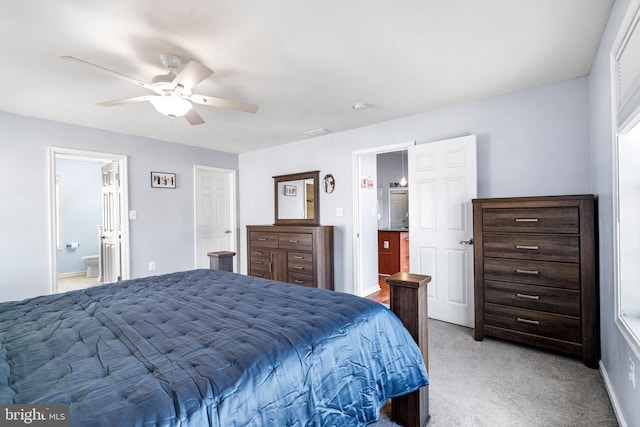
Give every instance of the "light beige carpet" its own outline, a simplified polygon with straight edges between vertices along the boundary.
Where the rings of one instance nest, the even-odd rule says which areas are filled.
[[[587,368],[579,359],[491,338],[478,342],[474,340],[471,329],[429,319],[429,359],[431,427],[463,426],[468,427],[567,427],[590,426],[606,427],[618,425],[599,370]],[[379,421],[370,425],[377,427],[396,426],[389,419],[386,406]]]

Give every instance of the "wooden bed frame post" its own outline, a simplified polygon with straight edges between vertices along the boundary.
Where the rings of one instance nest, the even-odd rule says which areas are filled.
[[[219,251],[215,252],[208,252],[207,254],[210,259],[210,269],[231,272],[233,272],[233,258],[236,253],[229,251]]]
[[[431,280],[430,276],[400,272],[389,276],[386,280],[390,287],[390,308],[403,323],[420,348],[425,364],[428,371],[428,328],[427,285]],[[425,427],[430,421],[428,395],[428,386],[424,386],[418,390],[409,394],[392,399],[391,407],[393,421],[407,427]]]

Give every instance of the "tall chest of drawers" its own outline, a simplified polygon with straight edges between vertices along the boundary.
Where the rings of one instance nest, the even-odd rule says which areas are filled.
[[[596,368],[600,357],[598,292],[596,272],[595,199],[593,195],[524,197],[517,198],[473,199],[475,310],[475,340],[481,340],[487,335],[579,356],[588,367]]]
[[[334,277],[333,226],[308,226],[252,225],[247,227],[248,267],[248,274],[254,276],[306,286],[334,290]]]

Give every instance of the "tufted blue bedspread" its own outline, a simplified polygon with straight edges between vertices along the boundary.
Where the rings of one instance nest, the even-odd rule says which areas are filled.
[[[214,270],[197,270],[119,282],[83,290],[0,304],[0,403],[69,403],[71,426],[338,426],[365,425],[377,419],[382,405],[389,398],[408,393],[428,383],[425,369],[418,347],[393,313],[376,302],[342,293],[304,287]]]

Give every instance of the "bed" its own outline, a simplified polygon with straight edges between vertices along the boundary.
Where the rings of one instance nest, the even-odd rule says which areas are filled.
[[[0,404],[69,404],[70,426],[285,426],[366,425],[378,419],[380,409],[388,399],[414,392],[429,383],[420,349],[396,316],[377,302],[338,292],[309,288],[227,272],[203,269],[125,281],[87,289],[0,304]]]

